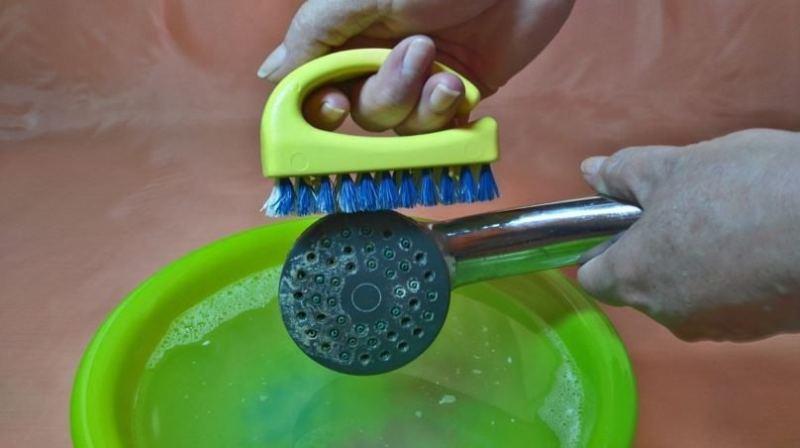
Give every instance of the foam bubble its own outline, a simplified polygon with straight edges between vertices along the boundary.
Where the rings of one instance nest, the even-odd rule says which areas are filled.
[[[438,403],[438,404],[442,405],[443,404],[452,404],[456,402],[457,400],[455,396],[448,394],[444,394],[441,398]]]
[[[563,342],[553,331],[548,329],[544,332],[562,356],[562,363],[556,371],[553,385],[538,412],[539,416],[555,434],[559,440],[561,448],[571,448],[580,446],[582,429],[582,408],[584,400],[583,387],[573,359],[567,350]]]
[[[153,368],[163,357],[172,348],[197,342],[203,339],[220,325],[247,311],[265,306],[275,298],[275,293],[280,275],[281,267],[277,266],[251,275],[227,286],[187,310],[176,318],[170,326],[148,361],[147,368]],[[202,345],[209,345],[211,340],[206,340]]]

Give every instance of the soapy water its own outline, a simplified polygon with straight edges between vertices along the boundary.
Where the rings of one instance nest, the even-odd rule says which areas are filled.
[[[286,334],[274,297],[280,270],[270,269],[252,275],[216,292],[176,318],[151,357],[137,395],[134,417],[137,427],[136,446],[158,447],[175,446],[327,446],[331,447],[384,446],[559,446],[565,448],[580,447],[583,428],[583,389],[574,361],[560,336],[534,315],[526,325],[471,298],[471,294],[455,292],[449,319],[436,343],[416,362],[393,373],[368,377],[356,377],[332,372],[307,359]],[[476,288],[473,296],[490,290]]]
[[[538,409],[538,415],[558,437],[561,448],[574,448],[580,446],[581,441],[582,409],[584,398],[583,388],[580,378],[577,374],[575,365],[567,351],[564,362],[556,371],[554,378],[554,383],[542,406]],[[563,345],[562,341],[552,334],[548,336],[554,343]],[[547,332],[552,333],[552,329]]]
[[[278,266],[254,274],[225,287],[187,310],[174,320],[147,362],[147,368],[153,368],[163,358],[164,354],[172,348],[197,342],[213,331],[220,325],[247,311],[265,306],[275,298],[276,287],[282,268]],[[211,341],[205,340],[201,345],[208,346]]]

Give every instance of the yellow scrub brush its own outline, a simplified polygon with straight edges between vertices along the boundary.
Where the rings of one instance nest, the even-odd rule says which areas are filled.
[[[357,136],[321,130],[308,124],[302,113],[303,102],[308,95],[321,86],[363,76],[376,72],[389,53],[387,49],[361,49],[333,53],[310,62],[296,69],[277,85],[266,104],[261,123],[261,155],[263,174],[276,183],[262,210],[269,216],[303,215],[321,213],[368,211],[492,200],[500,195],[489,165],[498,158],[497,123],[492,117],[485,117],[461,127],[413,136]],[[442,64],[435,63],[433,72],[447,71],[459,75],[465,86],[465,94],[458,110],[458,116],[466,117],[481,99],[478,89],[465,78]]]

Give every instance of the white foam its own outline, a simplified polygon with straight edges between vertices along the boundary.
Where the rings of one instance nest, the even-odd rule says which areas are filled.
[[[553,385],[538,412],[539,416],[555,434],[559,440],[561,448],[572,448],[580,446],[582,429],[582,408],[584,400],[583,387],[573,359],[567,350],[563,342],[553,331],[548,329],[545,333],[549,339],[562,355],[562,363],[556,371]]]
[[[441,398],[438,403],[438,404],[442,405],[443,404],[452,404],[456,402],[456,397],[452,395],[446,394],[441,397]]]
[[[277,266],[251,275],[225,287],[184,312],[174,320],[152,354],[147,364],[147,368],[152,368],[162,359],[166,352],[175,347],[195,343],[203,339],[220,325],[247,311],[264,307],[275,298],[281,267]],[[201,344],[205,346],[211,344],[210,340],[206,340]]]

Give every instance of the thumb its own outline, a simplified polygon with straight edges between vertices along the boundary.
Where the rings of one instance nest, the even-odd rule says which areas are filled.
[[[331,48],[340,46],[353,37],[365,30],[381,17],[383,13],[379,2],[368,0],[332,1],[328,0],[308,0],[299,8],[292,21],[283,42],[267,57],[258,70],[258,76],[276,82],[302,64],[329,52]]]
[[[643,278],[642,268],[645,264],[642,250],[642,231],[636,223],[628,230],[610,239],[605,243],[591,250],[584,255],[581,261],[585,263],[578,269],[578,281],[584,289],[594,297],[610,305],[635,305],[635,297],[632,293],[640,284]]]
[[[581,170],[585,179],[598,193],[641,205],[645,205],[650,194],[657,185],[670,174],[679,153],[680,148],[664,146],[649,146],[647,147],[632,147],[621,150],[609,157],[603,156],[596,156],[588,158],[581,163]]]

